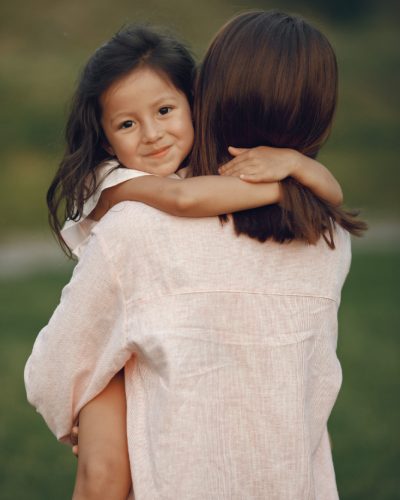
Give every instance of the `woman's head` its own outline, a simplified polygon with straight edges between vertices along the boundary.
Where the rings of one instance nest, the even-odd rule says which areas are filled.
[[[211,171],[216,172],[216,167],[228,158],[227,147],[231,145],[239,147],[252,147],[262,145],[293,148],[314,157],[329,134],[336,105],[337,91],[337,66],[334,52],[326,37],[315,28],[301,18],[274,11],[266,12],[246,12],[231,20],[219,31],[208,49],[198,76],[195,95],[195,119],[196,141],[193,160],[195,168],[199,167],[202,173]]]
[[[82,72],[74,95],[66,129],[66,150],[55,177],[48,191],[47,198],[51,226],[57,235],[65,218],[77,219],[81,216],[84,201],[92,194],[96,186],[95,168],[101,162],[112,156],[118,156],[121,144],[110,128],[110,103],[119,91],[128,89],[130,83],[138,82],[157,83],[167,97],[181,98],[180,103],[184,103],[183,115],[186,131],[181,150],[173,158],[173,162],[177,163],[177,158],[183,160],[181,152],[189,152],[193,138],[190,132],[192,126],[190,114],[193,98],[193,81],[195,73],[195,62],[187,47],[170,35],[146,26],[132,26],[118,32],[106,43],[98,49],[88,61]],[[147,106],[145,113],[149,112],[151,105],[158,106],[157,111],[164,124],[174,116],[169,114],[176,102],[156,102],[157,96],[151,103],[148,91],[146,98],[130,102],[125,98],[124,110],[119,106],[111,106],[111,112],[140,112],[143,119],[144,100]],[[164,125],[158,131],[150,130],[151,126],[147,128],[144,140],[149,144],[144,154],[149,153],[149,169],[155,169],[164,154],[162,150],[169,147],[174,140],[170,137],[161,136],[165,130]],[[121,143],[126,145],[134,121],[129,113],[122,123],[121,128],[125,138]],[[138,143],[123,149],[123,163],[129,163],[129,167],[136,167],[129,160],[131,153],[138,153]],[[59,208],[62,202],[66,203],[64,215],[60,217]],[[181,133],[173,127],[168,129],[171,133]]]
[[[194,109],[195,141],[191,157],[193,175],[218,174],[217,167],[229,159],[228,146],[253,147],[263,145],[292,148],[314,158],[329,134],[337,101],[337,64],[333,49],[325,36],[302,18],[275,11],[256,11],[241,14],[231,20],[217,33],[206,54],[197,78]],[[355,235],[365,229],[365,224],[354,219],[354,214],[332,207],[315,197],[312,193],[289,178],[282,182],[283,203],[234,213],[233,217],[237,234],[243,233],[261,241],[271,238],[281,243],[295,239],[315,243],[322,234],[333,248],[333,221],[337,222]]]

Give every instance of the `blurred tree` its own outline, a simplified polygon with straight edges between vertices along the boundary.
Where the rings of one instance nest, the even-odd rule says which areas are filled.
[[[323,0],[284,0],[278,7],[279,9],[288,10],[296,12],[301,12],[308,11],[324,17],[330,21],[338,24],[349,23],[373,16],[378,12],[380,13],[393,14],[398,13],[400,4],[397,0],[381,0],[379,3],[373,0]],[[269,0],[258,0],[257,3],[261,8],[270,9],[274,7]]]
[[[319,12],[334,22],[350,22],[356,19],[359,19],[369,15],[374,4],[374,0],[325,0],[322,2],[319,0],[303,0],[305,5],[314,11]]]

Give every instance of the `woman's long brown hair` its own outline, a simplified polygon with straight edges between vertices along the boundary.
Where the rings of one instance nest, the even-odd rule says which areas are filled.
[[[338,77],[336,57],[330,43],[322,33],[301,18],[274,11],[256,11],[239,15],[225,25],[216,36],[206,54],[197,78],[194,109],[195,143],[191,158],[194,176],[218,173],[217,168],[231,158],[228,152],[228,146],[251,148],[262,145],[295,149],[314,159],[329,135],[336,106]],[[334,248],[333,233],[336,222],[355,235],[360,235],[367,225],[356,218],[356,212],[349,212],[323,201],[293,179],[289,178],[282,182],[283,203],[234,213],[235,230],[263,242],[271,238],[279,242],[296,239],[314,243],[323,235],[329,245]]]

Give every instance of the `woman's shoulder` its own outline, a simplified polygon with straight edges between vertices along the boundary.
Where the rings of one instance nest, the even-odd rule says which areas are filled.
[[[351,263],[351,240],[350,233],[340,226],[336,224],[333,231],[333,236],[334,248],[330,247],[324,238],[321,238],[317,245],[312,259],[314,269],[320,268],[317,273],[320,277],[319,285],[321,289],[325,288],[332,296],[335,300],[339,302],[341,289],[349,272]]]
[[[351,256],[351,236],[349,232],[339,225],[335,224],[334,237],[335,248],[344,259],[349,259]]]
[[[167,220],[177,219],[176,217],[141,202],[131,201],[121,201],[108,210],[108,211],[96,225],[96,231],[109,235],[110,234],[117,235],[119,239],[124,239],[128,240],[137,237],[143,238],[146,234],[161,231],[164,236],[163,226],[168,225]]]

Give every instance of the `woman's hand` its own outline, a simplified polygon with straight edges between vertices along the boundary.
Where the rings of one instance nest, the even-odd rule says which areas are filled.
[[[243,148],[229,147],[229,152],[234,158],[219,168],[220,175],[236,176],[245,181],[253,183],[272,182],[279,181],[289,176],[294,176],[298,166],[298,158],[299,154],[297,151],[285,148],[275,148],[263,146],[252,148]]]
[[[77,458],[78,456],[78,438],[79,428],[78,426],[74,426],[71,431],[70,438],[72,446],[72,452]]]

